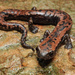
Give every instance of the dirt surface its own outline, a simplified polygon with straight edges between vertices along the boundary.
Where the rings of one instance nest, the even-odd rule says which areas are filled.
[[[73,46],[72,50],[70,50],[64,49],[64,45],[61,46],[57,51],[56,55],[52,60],[48,62],[49,61],[41,61],[41,63],[39,63],[37,58],[36,51],[34,54],[33,51],[31,49],[27,49],[22,47],[20,43],[21,36],[22,34],[16,31],[4,31],[0,30],[0,75],[61,75],[59,74],[64,75],[75,75],[75,0],[0,0],[0,11],[1,11],[5,9],[16,9],[31,10],[32,7],[35,6],[38,8],[36,9],[55,9],[62,10],[68,13],[71,17],[73,21],[73,23],[70,35],[71,37],[72,42]],[[13,21],[15,20],[11,21],[11,22],[15,22],[23,24],[27,29],[28,30],[27,39],[28,39],[27,43],[33,47],[35,48],[40,44],[39,40],[42,38],[44,33],[46,29],[50,30],[50,33],[54,28],[55,27],[51,25],[47,26],[42,26],[36,25],[40,28],[39,29],[38,33],[34,34],[29,31],[28,28],[28,23],[23,21]],[[42,65],[47,65],[44,67],[42,67]]]

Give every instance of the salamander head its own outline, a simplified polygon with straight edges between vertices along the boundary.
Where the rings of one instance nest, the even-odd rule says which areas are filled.
[[[48,53],[48,50],[41,50],[39,46],[36,48],[36,50],[38,58],[46,60],[51,59],[54,57],[55,53],[55,51],[50,50]]]

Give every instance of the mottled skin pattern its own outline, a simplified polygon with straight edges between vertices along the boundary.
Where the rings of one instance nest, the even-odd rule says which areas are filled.
[[[0,13],[0,29],[9,31],[12,30],[16,30],[21,32],[22,33],[21,42],[21,43],[23,47],[32,49],[34,52],[34,49],[30,46],[25,43],[27,35],[27,31],[25,27],[21,24],[10,22],[6,22],[9,20],[19,20],[28,21],[28,25],[29,29],[32,33],[36,33],[38,30],[39,29],[35,26],[32,25],[34,24],[38,24],[47,25],[52,24],[50,25],[55,25],[55,27],[53,31],[50,33],[47,29],[43,36],[43,38],[39,41],[41,41],[40,45],[36,48],[36,53],[37,51],[38,58],[44,59],[45,60],[53,58],[53,57],[55,54],[56,50],[61,42],[66,41],[65,44],[66,42],[65,48],[70,49],[72,48],[72,44],[70,39],[70,35],[69,37],[68,32],[71,28],[72,24],[72,20],[70,16],[66,13],[62,11],[58,10],[51,9],[49,10],[36,10],[35,6],[34,8],[33,6],[32,10],[25,10],[9,9],[5,10],[1,12]]]

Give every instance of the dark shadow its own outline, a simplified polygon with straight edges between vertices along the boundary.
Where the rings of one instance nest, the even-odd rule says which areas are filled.
[[[51,62],[52,62],[53,59],[46,60],[38,58],[37,58],[39,65],[44,68],[46,66]]]

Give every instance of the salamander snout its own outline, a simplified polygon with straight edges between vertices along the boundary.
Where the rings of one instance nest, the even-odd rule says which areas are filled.
[[[45,57],[46,53],[47,52],[41,52],[44,50],[41,50],[39,46],[36,48],[36,50],[38,58],[43,59]]]
[[[49,52],[47,51],[41,50],[39,46],[36,48],[36,50],[38,58],[46,60],[51,59],[54,57],[55,53],[55,51],[50,50]]]

